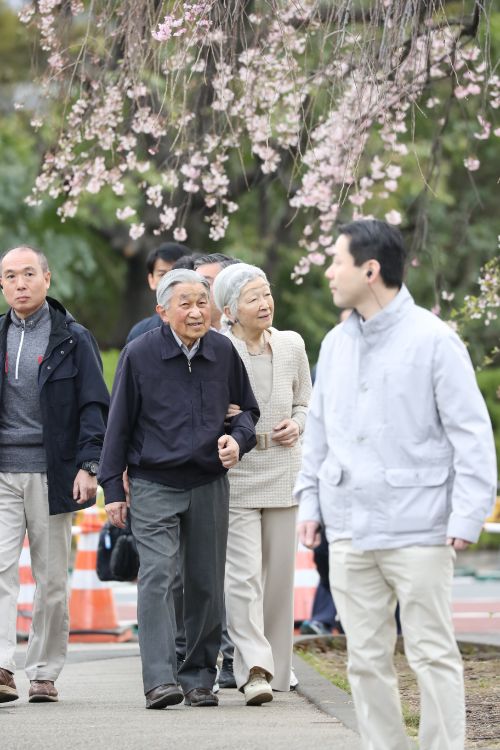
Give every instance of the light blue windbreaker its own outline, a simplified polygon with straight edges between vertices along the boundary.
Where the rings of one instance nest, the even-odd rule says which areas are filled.
[[[417,545],[442,545],[448,536],[475,542],[496,495],[497,474],[494,442],[490,419],[465,346],[448,325],[416,304],[404,285],[392,302],[366,322],[356,312],[329,333],[323,341],[303,442],[302,466],[293,492],[300,501],[299,520],[323,521],[329,542],[350,537],[355,548],[368,550]]]

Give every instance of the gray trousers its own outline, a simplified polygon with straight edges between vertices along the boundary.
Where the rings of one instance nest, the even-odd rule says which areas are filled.
[[[180,683],[185,693],[196,687],[212,688],[216,673],[216,664],[221,638],[225,563],[228,525],[229,487],[228,478],[224,475],[208,484],[188,490],[181,490],[141,479],[130,478],[131,512],[132,529],[136,541],[140,562],[138,585],[138,614],[139,640],[145,693],[162,684]],[[184,582],[184,623],[186,635],[186,658],[177,676],[175,639],[177,631],[173,591],[179,547],[181,545]]]

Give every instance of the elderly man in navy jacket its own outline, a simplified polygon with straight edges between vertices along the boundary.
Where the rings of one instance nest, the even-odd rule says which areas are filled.
[[[105,494],[107,513],[112,523],[123,528],[128,513],[122,475],[127,468],[130,485],[130,508],[133,531],[139,552],[138,619],[146,707],[157,709],[183,702],[192,706],[215,706],[219,701],[212,691],[221,636],[224,574],[229,502],[227,470],[256,444],[255,431],[259,410],[242,361],[229,339],[210,329],[210,291],[208,282],[194,271],[181,269],[166,273],[157,290],[157,311],[164,324],[133,341],[122,351],[113,390],[108,428],[104,444],[100,478]],[[183,556],[184,582],[184,613],[187,647],[186,658],[177,674],[175,642],[175,621],[172,591],[179,545]],[[226,432],[224,421],[230,402],[241,406],[241,412],[232,418]]]

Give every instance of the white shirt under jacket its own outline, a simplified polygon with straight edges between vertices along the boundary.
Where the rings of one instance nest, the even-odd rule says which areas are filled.
[[[496,495],[497,470],[491,423],[466,348],[449,326],[431,313],[417,306],[404,285],[393,301],[367,322],[355,313],[331,331],[323,340],[303,442],[302,466],[293,492],[300,500],[299,520],[323,521],[328,541],[351,538],[355,548],[368,550],[418,545],[442,545],[448,536],[475,542]]]

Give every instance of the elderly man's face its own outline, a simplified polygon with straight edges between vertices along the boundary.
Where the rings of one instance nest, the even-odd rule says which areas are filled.
[[[156,309],[162,320],[169,324],[185,345],[189,348],[200,338],[206,334],[210,327],[210,304],[208,294],[202,283],[180,283],[175,285],[168,309],[158,305]]]

